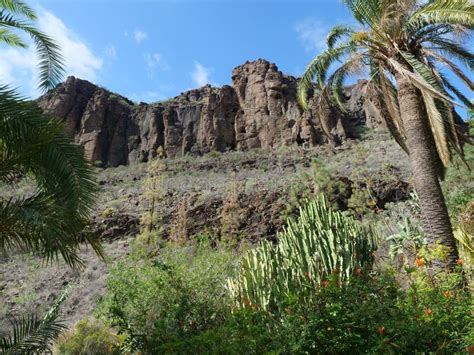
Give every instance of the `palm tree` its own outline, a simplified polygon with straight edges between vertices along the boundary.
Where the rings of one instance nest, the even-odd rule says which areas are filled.
[[[0,197],[0,251],[17,249],[39,253],[48,261],[56,259],[61,255],[69,266],[82,264],[78,254],[78,247],[81,242],[89,243],[99,255],[102,255],[100,245],[95,237],[82,232],[92,212],[96,191],[96,186],[93,171],[84,158],[82,150],[66,135],[60,123],[43,115],[42,111],[32,103],[28,102],[7,86],[0,84],[0,181],[4,191],[8,189],[13,190],[10,198]],[[33,10],[20,0],[0,0],[0,42],[25,49],[26,44],[17,32],[21,31],[30,36],[36,46],[39,59],[40,89],[45,90],[53,88],[62,77],[64,71],[59,48],[51,38],[34,27],[36,16]],[[14,188],[15,184],[22,177],[35,183],[35,191],[20,198]]]
[[[314,87],[322,92],[322,97],[329,98],[345,111],[342,91],[345,79],[351,75],[368,73],[369,79],[366,87],[369,103],[385,120],[394,138],[409,155],[413,172],[414,184],[420,199],[424,229],[432,242],[437,241],[449,248],[448,266],[455,266],[458,254],[447,209],[440,185],[445,169],[451,161],[453,151],[463,156],[462,143],[456,127],[453,108],[455,96],[466,106],[473,108],[471,103],[441,70],[441,66],[450,71],[466,84],[470,90],[474,90],[474,84],[462,70],[461,66],[472,72],[474,61],[474,55],[461,41],[469,36],[474,25],[474,3],[470,0],[343,0],[362,28],[357,31],[348,26],[338,26],[331,30],[327,38],[327,49],[310,62],[300,82],[298,95],[301,106],[307,107],[309,89]],[[338,63],[338,67],[330,73],[330,65]]]

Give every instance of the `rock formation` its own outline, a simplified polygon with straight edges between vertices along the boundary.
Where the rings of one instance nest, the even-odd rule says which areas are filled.
[[[280,72],[275,64],[260,59],[253,62],[248,62],[234,69],[232,75],[232,85],[215,88],[208,85],[182,94],[165,102],[149,104],[136,104],[121,96],[82,80],[70,77],[61,85],[38,99],[38,104],[46,113],[63,121],[68,134],[74,136],[77,142],[83,146],[89,160],[105,166],[117,166],[139,161],[146,161],[155,155],[158,147],[162,146],[167,156],[171,157],[192,153],[205,153],[213,150],[224,151],[232,149],[273,148],[295,144],[313,146],[325,143],[337,144],[342,140],[352,135],[354,125],[360,124],[365,118],[361,89],[362,82],[346,90],[349,106],[355,111],[343,116],[329,105],[320,105],[315,98],[311,98],[308,112],[303,112],[296,101],[297,79]]]

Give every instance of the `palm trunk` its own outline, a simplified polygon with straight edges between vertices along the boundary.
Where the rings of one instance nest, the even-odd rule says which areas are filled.
[[[401,116],[404,126],[408,149],[410,153],[410,160],[412,168],[415,188],[419,197],[422,213],[424,230],[429,238],[431,243],[438,242],[447,247],[449,251],[447,262],[450,269],[454,268],[459,257],[455,240],[453,235],[451,223],[439,181],[439,171],[441,167],[434,140],[420,92],[403,75],[396,75]]]

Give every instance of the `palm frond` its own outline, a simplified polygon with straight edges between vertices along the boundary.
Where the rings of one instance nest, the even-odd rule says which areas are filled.
[[[433,0],[435,1],[430,1],[424,6],[414,13],[407,22],[406,27],[419,28],[431,24],[441,24],[462,25],[470,28],[474,28],[474,3],[470,0]]]
[[[353,75],[359,73],[363,70],[363,60],[364,56],[360,53],[354,53],[352,57],[350,58],[336,70],[334,72],[327,80],[327,84],[332,90],[333,96],[335,99],[336,103],[342,112],[348,112],[343,97],[343,93],[345,80],[349,75]]]
[[[352,12],[354,16],[361,24],[366,25],[372,28],[373,30],[377,28],[382,14],[382,10],[383,2],[380,0],[342,0],[349,8]]]
[[[327,72],[331,64],[339,59],[344,55],[355,51],[357,47],[354,43],[348,43],[340,46],[328,49],[313,59],[307,67],[302,77],[299,82],[297,97],[300,104],[305,110],[307,107],[307,94],[309,89],[313,87],[313,79],[317,78],[317,83],[320,89],[324,86]]]
[[[79,244],[83,241],[78,231],[86,226],[86,221],[77,218],[73,219],[61,210],[62,206],[52,197],[44,194],[23,199],[11,200],[6,201],[0,200],[0,216],[1,220],[0,229],[0,250],[19,250],[23,252],[31,252],[39,254],[49,263],[61,255],[67,264],[71,266],[82,265],[78,256]],[[94,245],[97,241],[90,240]]]
[[[6,29],[4,29],[0,28],[0,43],[4,43],[11,46],[17,47],[26,48],[27,46],[21,38],[17,35]]]
[[[440,112],[436,106],[435,99],[425,91],[422,90],[421,92],[432,132],[433,134],[436,147],[439,156],[445,168],[450,164],[452,157],[448,142],[448,136],[446,130],[445,123],[443,117]]]
[[[443,85],[457,97],[468,109],[472,110],[474,109],[474,105],[472,101],[470,100],[452,84],[445,76],[440,73],[437,74],[441,77],[441,78]]]
[[[386,76],[380,67],[379,85],[379,89],[381,93],[382,97],[382,105],[385,104],[386,111],[383,115],[388,128],[396,141],[404,151],[408,154],[409,152],[406,143],[405,133],[403,123],[401,117],[400,109],[397,98],[397,92],[394,86]]]
[[[424,64],[420,62],[412,55],[403,51],[399,51],[405,60],[411,65],[415,72],[413,72],[405,68],[393,58],[389,58],[388,61],[394,70],[409,79],[411,83],[419,89],[428,92],[433,96],[437,98],[453,104],[456,104],[439,84],[432,73]]]
[[[4,86],[0,86],[0,181],[8,181],[16,172],[33,177],[36,182],[38,190],[37,194],[26,199],[0,200],[0,248],[15,246],[28,251],[42,252],[49,261],[61,254],[69,265],[73,266],[78,261],[77,248],[82,239],[93,247],[98,254],[102,255],[100,245],[95,237],[81,234],[93,211],[97,188],[92,167],[85,161],[82,149],[67,137],[61,124],[44,116],[41,111],[30,103],[24,101],[13,91]]]
[[[9,28],[23,31],[27,33],[33,40],[37,49],[37,53],[39,58],[39,79],[40,77],[39,87],[44,91],[54,88],[62,78],[64,73],[63,60],[59,47],[54,40],[47,35],[37,29],[28,22],[15,19],[13,16],[0,12],[0,27]]]
[[[30,20],[36,20],[36,15],[33,9],[27,5],[27,4],[22,1],[16,0],[0,0],[0,9],[6,10],[12,14],[17,15],[23,16]]]
[[[408,31],[415,41],[420,43],[428,41],[433,38],[438,38],[447,34],[454,32],[453,26],[444,24],[429,24],[431,25],[426,25],[420,28],[415,29],[414,32]]]
[[[345,36],[351,35],[354,31],[351,27],[344,25],[338,25],[331,29],[327,36],[326,42],[328,48],[332,48],[336,45],[339,40]]]
[[[438,37],[430,39],[431,45],[426,47],[427,49],[436,51],[440,53],[449,58],[452,58],[457,60],[471,70],[474,70],[474,54],[468,49],[457,43],[447,39]]]
[[[61,305],[67,297],[69,293],[69,286],[56,301],[47,313],[42,319],[35,315],[25,316],[19,319],[12,321],[13,331],[7,336],[0,340],[0,347],[1,353],[6,355],[29,354],[38,354],[51,351],[52,342],[67,328],[59,318],[59,309]]]
[[[425,50],[425,54],[432,57],[443,64],[447,67],[467,85],[471,91],[474,91],[474,84],[464,73],[457,65],[443,56],[442,56],[437,53],[431,51]]]

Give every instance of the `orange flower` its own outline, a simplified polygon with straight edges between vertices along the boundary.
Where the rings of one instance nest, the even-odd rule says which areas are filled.
[[[463,259],[459,259],[456,261],[457,265],[461,266],[464,265],[464,260]]]
[[[431,316],[433,313],[434,312],[430,309],[425,309],[424,312],[427,316]]]
[[[421,258],[416,258],[415,262],[417,267],[421,267],[425,265],[426,263],[425,259]]]
[[[377,328],[377,332],[382,335],[382,333],[383,335],[385,331],[385,327],[383,326],[381,326]]]
[[[356,275],[362,275],[363,271],[363,269],[359,267],[360,268],[356,268],[355,271]]]
[[[466,348],[466,349],[469,355],[474,354],[474,344],[471,345]]]
[[[448,290],[444,292],[444,297],[446,298],[450,298],[452,296],[452,292]]]
[[[245,298],[243,300],[244,305],[247,306],[251,306],[252,304],[253,303],[249,300],[251,299]]]

